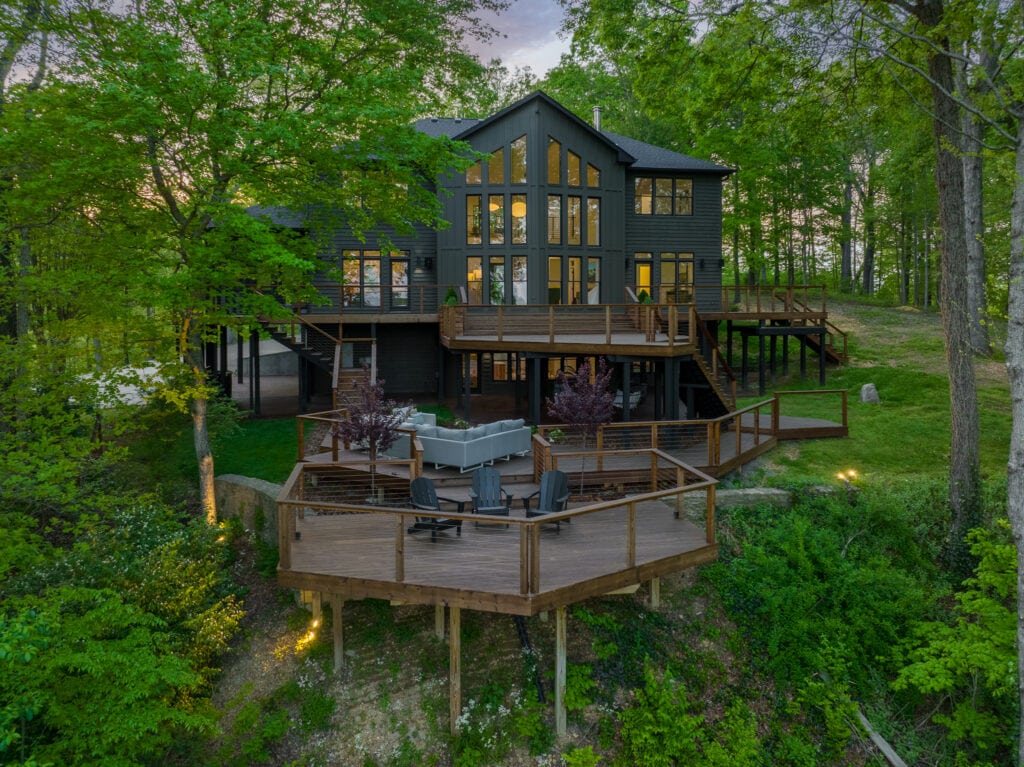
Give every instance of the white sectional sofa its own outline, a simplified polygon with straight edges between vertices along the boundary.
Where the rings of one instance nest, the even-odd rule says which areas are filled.
[[[531,450],[531,430],[522,419],[507,419],[464,429],[450,429],[427,423],[402,423],[402,429],[414,430],[423,448],[423,463],[433,463],[437,469],[446,466],[458,468],[462,472],[487,464],[491,464],[497,459],[526,454]],[[388,451],[388,455],[399,458],[408,458],[410,454],[409,439],[403,436]]]

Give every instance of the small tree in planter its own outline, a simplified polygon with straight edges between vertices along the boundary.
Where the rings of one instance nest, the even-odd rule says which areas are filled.
[[[366,443],[368,449],[370,461],[371,496],[376,497],[375,479],[377,454],[392,446],[400,436],[399,428],[405,416],[397,402],[386,397],[383,378],[371,383],[368,378],[356,384],[356,397],[348,402],[349,420],[334,423],[334,432],[337,437],[350,444]]]
[[[556,418],[570,426],[580,429],[583,434],[583,449],[586,450],[588,436],[595,435],[600,425],[610,422],[612,417],[614,394],[608,389],[612,372],[602,358],[591,382],[591,366],[588,359],[577,369],[575,377],[571,379],[561,370],[558,377],[562,388],[553,398],[546,401],[549,416]],[[580,491],[582,495],[584,474],[584,461],[581,459]]]

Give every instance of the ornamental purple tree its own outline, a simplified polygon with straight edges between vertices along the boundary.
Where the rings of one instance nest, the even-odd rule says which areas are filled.
[[[591,367],[589,359],[579,366],[574,377],[568,377],[564,370],[559,372],[560,391],[553,398],[546,401],[547,410],[549,415],[582,432],[583,436],[583,449],[586,450],[588,436],[596,435],[599,426],[611,420],[613,411],[613,395],[609,388],[611,372],[602,358],[591,381]],[[581,458],[580,490],[582,494],[584,474],[584,463]]]
[[[349,419],[335,423],[333,428],[336,436],[347,443],[367,445],[370,459],[371,494],[375,494],[376,459],[379,451],[386,450],[394,444],[400,436],[399,427],[405,417],[396,401],[387,398],[384,391],[384,379],[379,379],[373,383],[367,378],[356,384],[356,396],[348,402]]]

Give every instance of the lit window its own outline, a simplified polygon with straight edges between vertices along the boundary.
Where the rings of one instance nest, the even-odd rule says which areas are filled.
[[[466,169],[466,185],[480,185],[482,182],[482,164],[478,161]]]
[[[504,167],[505,151],[502,146],[493,152],[488,162],[488,183],[493,185],[504,183]]]
[[[547,242],[550,244],[561,244],[561,195],[548,195],[548,231]]]
[[[587,199],[587,244],[591,246],[597,246],[601,244],[600,238],[601,198],[595,198],[591,197]]]
[[[527,194],[513,194],[511,197],[511,240],[513,244],[525,244],[527,240]]]
[[[634,208],[636,214],[650,215],[652,211],[652,186],[653,180],[649,177],[639,177],[635,179],[635,193]]]
[[[581,186],[581,160],[580,156],[568,150],[567,155],[567,167],[568,185],[573,186]]]
[[[587,166],[587,187],[596,188],[600,187],[600,170],[594,166],[588,163]]]
[[[527,149],[526,136],[524,135],[514,140],[511,144],[510,150],[511,183],[516,184],[523,184],[527,183]]]
[[[548,153],[547,164],[548,184],[561,184],[561,144],[553,138],[549,137],[548,142]]]
[[[567,243],[570,245],[580,245],[582,233],[582,198],[578,196],[573,196],[569,195],[567,199]]]
[[[482,224],[481,195],[467,195],[466,200],[466,212],[467,244],[472,245],[477,245],[482,244]]]
[[[479,257],[469,257],[467,260],[467,283],[468,303],[476,305],[482,304],[483,288],[483,271],[482,266],[483,260]]]
[[[669,215],[672,213],[673,191],[672,179],[665,179],[659,178],[655,180],[655,188],[654,211],[655,215]]]
[[[512,303],[518,305],[523,305],[527,304],[528,295],[527,268],[527,256],[512,256]]]
[[[592,258],[587,260],[587,297],[586,302],[589,304],[596,304],[600,303],[600,260]]]
[[[548,304],[559,304],[562,302],[561,295],[561,258],[556,256],[549,256],[548,261]]]
[[[505,303],[505,268],[504,257],[493,257],[489,259],[489,271],[488,275],[489,283],[488,287],[489,291],[489,303],[493,305],[501,305]]]
[[[498,194],[496,195],[489,195],[488,202],[489,238],[490,244],[504,244],[505,238],[505,220],[504,195]]]

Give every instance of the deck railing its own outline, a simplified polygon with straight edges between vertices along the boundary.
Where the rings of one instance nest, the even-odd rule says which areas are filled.
[[[722,286],[721,288],[721,302],[722,310],[731,313],[765,314],[770,313],[827,313],[827,296],[825,286]]]
[[[606,456],[607,460],[634,460],[641,453],[643,467],[634,469],[634,482],[655,489],[624,498],[587,504],[558,513],[530,518],[519,516],[500,517],[444,511],[444,518],[463,520],[463,524],[492,522],[518,528],[518,548],[519,594],[528,595],[540,593],[542,572],[546,563],[556,561],[558,541],[540,536],[542,527],[558,521],[564,523],[593,514],[610,512],[620,527],[610,537],[612,545],[621,547],[621,558],[611,572],[633,569],[638,562],[650,560],[645,547],[664,543],[661,539],[646,542],[638,535],[639,517],[644,514],[670,512],[704,529],[705,544],[715,544],[715,479],[658,451],[631,451],[632,455]],[[403,487],[408,494],[408,483],[400,478],[378,476],[378,482],[386,482],[371,494],[365,477],[356,492],[352,488],[354,474],[343,467],[314,464],[297,464],[278,498],[280,569],[292,569],[291,546],[301,532],[301,521],[312,515],[367,514],[379,517],[379,524],[374,524],[375,538],[393,534],[393,580],[399,584],[405,581],[407,531],[417,517],[424,517],[423,511],[403,507],[395,495]],[[686,496],[701,497],[699,502],[687,506]],[[363,493],[362,503],[351,500],[353,492]],[[684,535],[687,528],[680,527],[680,535]]]
[[[494,338],[498,341],[521,341],[524,336],[535,336],[550,344],[567,335],[598,336],[597,342],[611,344],[616,334],[641,334],[647,343],[665,339],[670,347],[677,343],[693,344],[695,318],[693,305],[661,304],[527,305],[482,305],[461,304],[440,307],[441,336],[452,339],[470,336]]]

